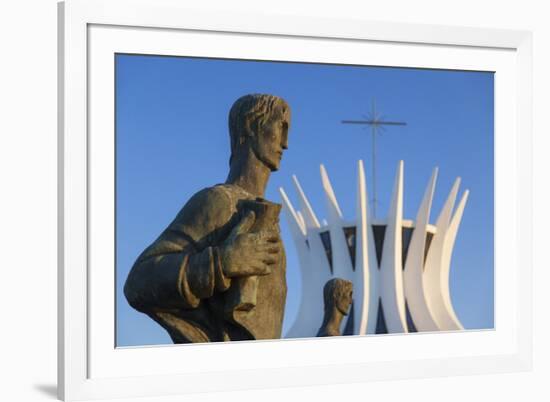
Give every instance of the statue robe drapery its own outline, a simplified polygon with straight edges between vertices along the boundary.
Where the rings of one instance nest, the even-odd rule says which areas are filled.
[[[172,222],[152,244],[137,258],[125,283],[124,293],[131,306],[148,315],[166,329],[174,343],[206,342],[235,340],[276,339],[281,337],[282,325],[287,290],[285,257],[282,243],[279,236],[281,251],[278,262],[270,274],[258,277],[257,306],[248,312],[234,311],[229,318],[224,312],[224,293],[230,288],[232,280],[224,276],[220,252],[220,247],[244,214],[239,205],[242,200],[255,200],[253,196],[237,185],[221,184],[201,190],[188,201]],[[275,224],[270,230],[280,233],[279,225]]]

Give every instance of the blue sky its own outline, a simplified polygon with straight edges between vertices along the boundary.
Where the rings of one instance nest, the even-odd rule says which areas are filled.
[[[461,192],[469,188],[470,195],[456,242],[451,269],[451,295],[457,315],[467,329],[492,328],[494,324],[493,215],[493,146],[494,78],[491,72],[480,72],[226,60],[154,56],[116,55],[116,210],[117,346],[128,346],[172,343],[165,331],[148,317],[132,309],[125,300],[122,287],[135,258],[156,238],[193,194],[202,188],[224,182],[228,173],[229,142],[227,115],[234,100],[247,93],[270,93],[283,97],[293,110],[288,148],[283,158],[281,168],[271,176],[266,195],[268,199],[280,202],[278,188],[283,187],[297,205],[290,176],[297,175],[319,218],[327,216],[319,172],[321,162],[326,167],[344,216],[351,219],[355,216],[356,173],[357,160],[364,159],[369,189],[372,182],[370,130],[341,124],[341,119],[360,119],[370,111],[373,99],[384,118],[408,122],[406,127],[389,127],[377,140],[378,217],[384,217],[390,200],[398,160],[405,160],[404,218],[414,219],[433,167],[438,166],[439,172],[431,218],[434,223],[455,178],[462,177]],[[295,316],[299,300],[300,279],[298,261],[286,220],[282,219],[282,233],[287,255],[288,294],[283,329],[288,329]]]

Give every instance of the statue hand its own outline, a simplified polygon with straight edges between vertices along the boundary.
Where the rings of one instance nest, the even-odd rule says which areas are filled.
[[[280,247],[279,238],[277,233],[266,231],[255,233],[248,233],[255,220],[255,215],[253,211],[249,211],[245,216],[232,231],[224,243],[221,248],[222,267],[224,275],[228,277],[238,277],[243,276],[266,275],[271,273],[272,267],[279,261]]]

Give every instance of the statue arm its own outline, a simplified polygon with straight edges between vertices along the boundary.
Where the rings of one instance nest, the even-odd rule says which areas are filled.
[[[201,299],[209,298],[217,291],[223,292],[230,286],[230,280],[223,275],[219,254],[217,247],[208,247],[200,252],[196,252],[189,245],[180,252],[169,252],[141,257],[135,263],[127,279],[124,289],[125,295],[130,305],[136,309],[144,312],[154,310],[185,309],[196,308],[199,304]]]
[[[139,311],[146,312],[157,310],[184,309],[196,308],[202,299],[210,298],[215,292],[223,292],[230,287],[230,279],[224,276],[219,249],[211,242],[199,241],[214,231],[218,225],[225,223],[228,217],[221,214],[223,202],[219,191],[201,191],[189,201],[171,224],[152,245],[145,250],[133,265],[124,287],[124,293],[130,305]],[[212,210],[217,214],[212,216]]]

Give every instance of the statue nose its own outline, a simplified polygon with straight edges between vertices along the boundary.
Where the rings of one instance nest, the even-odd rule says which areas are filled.
[[[282,137],[282,140],[281,145],[284,150],[288,149],[288,134],[286,133],[284,133]]]

